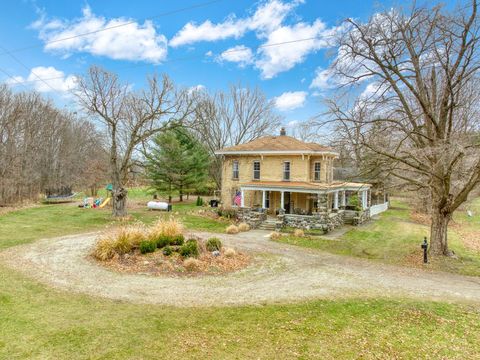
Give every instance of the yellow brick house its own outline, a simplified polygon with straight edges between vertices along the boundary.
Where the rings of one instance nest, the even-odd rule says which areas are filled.
[[[350,197],[355,196],[358,200],[358,206],[363,210],[369,209],[369,200],[370,184],[339,181],[333,180],[333,164],[338,155],[332,148],[315,143],[301,141],[287,135],[283,127],[279,136],[266,136],[247,143],[221,149],[215,153],[223,156],[221,200],[223,207],[258,208],[271,215],[285,214],[310,215],[321,213],[337,212],[347,207]]]

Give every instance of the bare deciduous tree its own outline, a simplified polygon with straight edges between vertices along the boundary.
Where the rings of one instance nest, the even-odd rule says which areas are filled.
[[[431,253],[435,255],[450,255],[447,239],[447,228],[453,213],[467,198],[468,194],[480,183],[479,120],[479,105],[478,78],[480,65],[478,47],[480,29],[476,1],[472,1],[471,5],[450,13],[440,6],[432,8],[414,6],[408,11],[397,9],[375,14],[366,24],[347,19],[347,29],[340,38],[339,54],[332,68],[341,84],[339,94],[344,89],[351,90],[353,86],[370,82],[365,91],[354,102],[349,101],[347,93],[334,100],[327,101],[333,120],[340,124],[344,134],[354,142],[354,148],[359,158],[369,156],[392,175],[410,186],[429,192],[431,201]]]
[[[127,214],[126,208],[127,192],[125,185],[127,178],[137,147],[147,140],[153,135],[166,129],[173,123],[180,124],[194,112],[194,102],[185,90],[177,90],[169,78],[165,75],[159,80],[156,75],[148,79],[147,89],[137,92],[133,91],[128,84],[121,83],[116,75],[98,67],[92,66],[85,77],[81,77],[78,83],[78,99],[83,108],[97,119],[104,125],[107,135],[109,149],[110,174],[113,187],[113,215],[122,217]]]
[[[98,136],[93,124],[79,119],[74,114],[56,108],[48,101],[42,98],[39,94],[32,92],[13,93],[6,85],[0,87],[0,205],[16,203],[30,199],[35,200],[43,190],[64,187],[82,187],[86,185],[84,174],[88,168],[88,164],[95,156],[94,149],[101,148],[101,144],[97,143]]]
[[[221,157],[214,155],[215,151],[227,146],[232,146],[247,142],[273,132],[280,124],[281,118],[274,112],[274,102],[267,99],[264,93],[258,88],[243,87],[239,85],[232,85],[228,93],[219,92],[211,96],[205,93],[200,94],[201,98],[197,107],[195,120],[192,126],[209,150],[213,159],[211,174],[219,189],[221,185]]]

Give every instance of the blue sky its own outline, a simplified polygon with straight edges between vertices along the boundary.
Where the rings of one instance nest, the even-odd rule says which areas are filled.
[[[68,90],[74,82],[74,76],[83,73],[92,64],[100,65],[119,74],[121,78],[140,88],[147,74],[154,72],[166,73],[179,85],[187,87],[204,87],[210,91],[225,89],[232,83],[240,83],[260,87],[277,105],[277,109],[285,118],[285,124],[305,120],[321,112],[321,99],[330,93],[326,69],[336,54],[329,41],[336,28],[348,17],[365,20],[378,9],[390,6],[391,1],[349,0],[334,1],[314,0],[270,0],[258,1],[206,0],[154,1],[134,0],[59,1],[47,0],[25,1],[4,0],[0,6],[0,81],[7,81],[17,89],[33,88],[51,97],[59,104],[70,107],[74,105],[68,97]],[[62,41],[54,41],[112,26],[116,28]],[[40,76],[50,85],[37,80]],[[274,45],[287,41],[295,41],[282,45]]]

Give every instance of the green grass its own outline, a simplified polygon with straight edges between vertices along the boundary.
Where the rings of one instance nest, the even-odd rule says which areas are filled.
[[[410,217],[411,209],[404,201],[392,201],[392,208],[379,216],[378,220],[372,221],[351,230],[346,233],[337,240],[329,240],[316,237],[297,238],[291,235],[280,238],[278,241],[295,245],[322,250],[338,254],[370,259],[392,264],[422,266],[423,255],[420,246],[424,236],[429,236],[429,227],[412,221]],[[457,259],[444,258],[432,259],[427,268],[474,276],[480,276],[480,253],[465,247],[455,231],[450,228],[449,235],[450,248],[458,255]],[[456,221],[464,221],[467,215],[459,214]],[[478,205],[480,211],[480,201],[476,201]]]
[[[434,358],[474,358],[480,350],[480,314],[472,308],[438,303],[425,303],[402,300],[377,300],[317,301],[301,304],[249,307],[184,309],[150,305],[138,305],[104,300],[56,291],[37,284],[12,271],[0,268],[0,358],[30,359],[35,358],[69,359],[180,358],[269,358],[273,359],[306,358]]]
[[[0,266],[0,359],[67,359],[218,358],[226,359],[255,358],[285,359],[296,358],[452,358],[475,358],[480,351],[480,312],[473,307],[433,302],[421,302],[401,299],[357,300],[323,300],[297,304],[232,307],[228,308],[178,308],[113,301],[56,290],[38,283],[12,270]],[[0,249],[46,237],[99,229],[112,221],[107,211],[85,210],[66,205],[57,206],[51,205],[22,210],[0,216]],[[219,226],[190,213],[196,209],[191,203],[176,206],[179,215],[189,227],[203,226],[211,230]],[[158,217],[159,213],[139,210],[131,213],[136,218],[149,223]]]
[[[111,209],[107,208],[101,209],[87,209],[79,208],[73,204],[43,205],[11,212],[0,216],[0,250],[7,247],[32,241],[39,238],[52,237],[84,232],[96,231],[116,223],[111,216]],[[171,216],[178,217],[187,228],[205,231],[223,232],[229,223],[199,216],[191,213],[199,209],[194,204],[185,203],[183,204],[174,204],[172,213],[153,211],[149,211],[146,207],[136,208],[129,211],[132,221],[141,221],[148,224],[162,217],[167,217]]]

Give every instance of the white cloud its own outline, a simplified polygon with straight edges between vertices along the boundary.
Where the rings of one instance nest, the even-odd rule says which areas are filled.
[[[304,91],[298,91],[294,92],[286,92],[275,98],[275,107],[281,111],[287,111],[299,108],[303,106],[306,100],[308,93]]]
[[[23,78],[22,76],[14,76],[15,82],[12,78],[7,82],[12,85],[18,84],[18,82],[27,82],[31,83],[34,89],[39,92],[55,92],[67,94],[69,91],[75,88],[77,79],[74,75],[70,75],[66,76],[63,71],[58,70],[51,66],[47,67],[39,66],[31,69],[31,71],[27,78]],[[44,79],[42,81],[38,79]]]
[[[234,62],[238,63],[241,68],[253,62],[253,54],[251,49],[243,45],[239,45],[228,49],[222,53],[219,57],[219,61],[225,61]]]
[[[330,39],[332,35],[331,30],[326,28],[326,25],[321,21],[317,19],[312,25],[301,22],[291,26],[283,26],[270,33],[267,41],[259,51],[261,56],[256,62],[256,66],[260,69],[263,78],[268,79],[275,77],[279,73],[289,70],[299,63],[303,62],[308,54],[332,46]],[[290,42],[292,43],[277,46],[273,45],[279,43]]]
[[[71,20],[46,20],[44,15],[30,26],[39,31],[39,38],[45,42],[44,50],[65,54],[67,56],[75,52],[86,52],[94,55],[107,57],[118,60],[143,61],[154,63],[159,63],[167,57],[167,40],[165,36],[157,33],[152,21],[145,21],[143,25],[126,18],[116,18],[108,20],[104,17],[96,16],[88,6],[83,9],[83,17]],[[58,41],[56,40],[67,38],[69,40]],[[77,36],[85,33],[89,35]],[[111,29],[103,31],[106,27]]]
[[[338,28],[328,28],[319,18],[312,23],[298,22],[291,25],[284,25],[285,21],[304,0],[294,0],[289,2],[282,0],[269,0],[261,3],[252,15],[240,19],[231,13],[223,22],[217,23],[207,20],[199,24],[190,21],[170,40],[169,44],[174,47],[190,44],[202,41],[216,41],[231,38],[239,39],[248,32],[253,31],[257,38],[263,42],[256,53],[231,54],[227,57],[223,54],[218,57],[222,60],[238,62],[242,67],[248,64],[253,65],[261,71],[262,78],[269,79],[282,72],[287,71],[305,60],[308,55],[321,49],[333,46],[332,38]],[[239,44],[236,48],[243,46]]]
[[[208,20],[198,25],[193,22],[189,22],[170,40],[169,45],[175,47],[194,43],[202,41],[215,41],[230,38],[240,38],[248,31],[257,31],[260,37],[280,26],[284,19],[294,7],[296,7],[299,1],[294,1],[290,3],[285,3],[278,0],[271,0],[258,7],[254,14],[249,17],[239,19],[233,14],[228,16],[225,21],[216,24]]]
[[[205,90],[207,88],[204,85],[200,84],[193,86],[189,88],[188,89],[188,93],[191,94],[195,92],[201,92]]]
[[[316,73],[315,77],[310,85],[310,88],[313,88],[321,90],[326,90],[330,89],[335,86],[335,81],[331,70],[329,69],[324,69],[320,67],[316,68]]]

